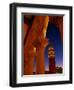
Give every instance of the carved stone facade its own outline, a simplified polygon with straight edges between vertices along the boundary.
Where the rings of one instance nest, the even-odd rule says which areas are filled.
[[[45,64],[44,60],[45,62],[44,57],[45,48],[48,44],[48,40],[46,38],[46,33],[47,27],[49,22],[53,23],[58,29],[59,27],[58,31],[59,30],[61,37],[62,41],[63,39],[63,20],[62,16],[54,16],[56,17],[52,16],[25,16],[25,22],[23,26],[25,35],[24,36],[24,74],[27,75],[32,75],[34,70],[34,58],[36,58],[36,74],[44,74],[45,72]],[[54,63],[55,63],[54,60],[54,58],[50,58],[53,60],[51,60],[51,64]],[[55,65],[52,66],[54,67],[52,71],[55,72]],[[49,67],[50,69],[50,73],[51,71],[52,65],[50,65]],[[27,20],[29,21],[30,22],[27,22]],[[29,20],[33,21],[31,22]]]
[[[45,47],[47,43],[47,40],[44,36],[45,30],[47,30],[48,20],[49,22],[49,17],[47,16],[35,16],[35,18],[34,19],[31,27],[28,34],[24,47],[24,74],[29,74],[27,75],[31,74],[29,75],[33,74],[33,69],[35,67],[33,67],[35,55],[36,57],[36,73],[39,74],[44,74],[45,70],[44,67],[45,69],[44,60],[44,53]],[[33,49],[36,48],[36,51]]]

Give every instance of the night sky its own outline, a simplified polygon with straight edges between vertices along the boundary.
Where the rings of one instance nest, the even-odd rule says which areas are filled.
[[[51,23],[50,22],[47,29],[46,38],[48,38],[49,44],[52,43],[52,45],[55,50],[55,56],[56,66],[61,66],[62,68],[63,64],[63,45],[60,35],[58,28],[53,24]],[[48,45],[45,50],[45,69],[48,70],[49,68],[49,63],[50,63],[48,59]]]

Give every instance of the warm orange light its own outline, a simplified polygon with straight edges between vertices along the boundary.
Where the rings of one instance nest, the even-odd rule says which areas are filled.
[[[36,53],[36,48],[34,46],[34,53]]]

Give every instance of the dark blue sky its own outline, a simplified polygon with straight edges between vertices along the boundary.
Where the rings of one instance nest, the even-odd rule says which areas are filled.
[[[55,50],[55,56],[56,66],[63,66],[63,45],[60,35],[58,28],[53,24],[51,23],[50,22],[47,29],[46,38],[48,38],[50,44],[51,42]],[[49,66],[48,53],[48,45],[45,50],[45,68],[48,69],[50,68],[48,68]]]

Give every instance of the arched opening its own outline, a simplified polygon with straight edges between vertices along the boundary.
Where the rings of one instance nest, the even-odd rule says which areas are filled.
[[[63,42],[62,42],[59,30],[53,23],[49,22],[46,34],[46,38],[47,38],[50,45],[51,42],[52,44],[52,45],[55,51],[55,59],[56,69],[58,67],[62,67],[63,65]],[[49,71],[49,66],[50,60],[48,58],[48,49],[49,45],[48,45],[45,49],[45,71]],[[61,72],[56,72],[59,73]]]

